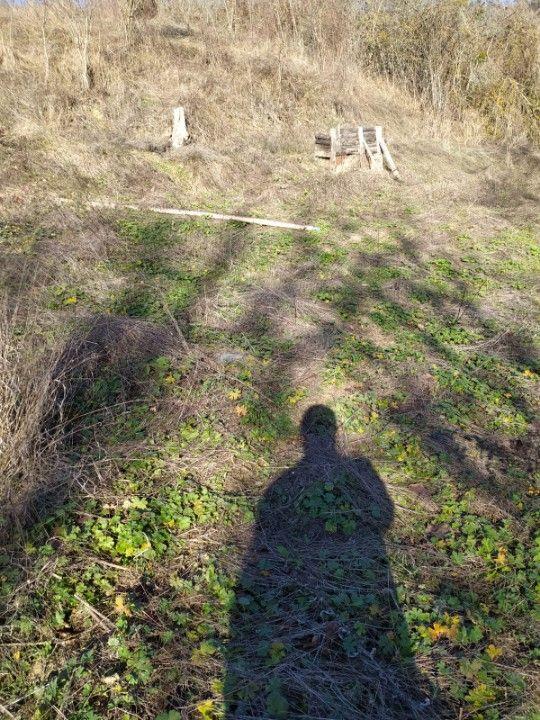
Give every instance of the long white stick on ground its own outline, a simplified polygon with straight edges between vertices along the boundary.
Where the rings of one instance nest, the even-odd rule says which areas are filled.
[[[193,217],[204,218],[223,221],[234,221],[242,223],[286,229],[319,232],[320,228],[316,226],[308,225],[303,225],[267,219],[220,214],[204,211],[176,209],[174,208],[144,207],[132,205],[122,205],[114,203],[97,201],[89,202],[90,207],[108,209],[128,209],[143,212],[145,211],[182,217]]]

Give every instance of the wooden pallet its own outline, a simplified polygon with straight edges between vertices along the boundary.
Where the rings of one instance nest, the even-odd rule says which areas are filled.
[[[332,128],[328,134],[319,133],[315,135],[315,157],[330,160],[334,166],[339,166],[348,161],[349,158],[356,157],[357,161],[361,166],[365,163],[368,168],[375,172],[383,172],[385,162],[394,177],[399,178],[399,173],[386,144],[381,126],[364,126],[342,125],[336,128]]]

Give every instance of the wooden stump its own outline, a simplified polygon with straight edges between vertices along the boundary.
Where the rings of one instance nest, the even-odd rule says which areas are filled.
[[[172,150],[177,150],[181,148],[189,136],[187,129],[184,107],[178,106],[173,109],[173,123],[171,141],[171,146]]]

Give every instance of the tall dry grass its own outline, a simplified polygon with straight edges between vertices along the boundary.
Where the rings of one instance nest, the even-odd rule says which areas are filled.
[[[411,91],[441,112],[461,116],[470,108],[480,113],[490,134],[508,141],[527,136],[536,140],[540,139],[539,26],[538,17],[528,3],[520,1],[512,4],[475,2],[463,0],[434,0],[427,2],[365,0],[362,4],[344,0],[311,3],[301,0],[276,0],[264,3],[253,0],[229,3],[251,34],[265,33],[282,41],[290,38],[324,61],[329,55],[353,66],[358,62],[374,75],[383,75]]]
[[[127,196],[137,199],[156,186],[155,205],[164,202],[154,168],[160,162],[159,153],[140,155],[137,151],[164,148],[170,131],[171,108],[179,103],[186,107],[192,144],[185,161],[185,181],[178,202],[198,205],[214,192],[216,208],[225,194],[235,211],[261,204],[258,196],[268,191],[268,178],[287,164],[311,159],[313,132],[340,122],[380,120],[392,137],[416,132],[411,123],[419,114],[412,97],[383,82],[367,81],[344,38],[323,50],[323,33],[327,33],[325,14],[313,5],[311,32],[318,44],[304,42],[299,25],[293,32],[282,18],[280,31],[255,25],[266,21],[252,14],[253,25],[236,9],[221,4],[177,3],[161,6],[157,18],[135,18],[127,30],[122,7],[112,0],[82,7],[69,4],[64,15],[64,0],[59,1],[54,13],[50,3],[45,17],[42,4],[4,9],[0,23],[4,46],[0,83],[0,203],[18,213],[22,205],[34,208],[56,197]],[[178,178],[183,168],[167,168]],[[427,127],[432,118],[427,112],[423,122]]]
[[[47,123],[66,128],[80,126],[83,137],[90,115],[96,132],[132,126],[158,94],[162,104],[188,99],[197,106],[201,130],[212,136],[216,115],[230,115],[251,95],[251,115],[264,119],[269,104],[278,116],[290,111],[301,119],[307,106],[328,107],[330,87],[336,95],[347,95],[347,86],[362,80],[369,85],[366,75],[381,76],[408,90],[439,113],[464,118],[471,111],[480,116],[489,134],[514,143],[526,138],[539,139],[538,17],[524,1],[509,5],[443,0],[421,3],[408,0],[354,2],[350,0],[174,0],[157,6],[153,0],[91,0],[84,5],[67,0],[52,0],[46,3],[0,4],[0,131],[6,136],[13,127],[27,133]],[[249,48],[258,55],[259,66],[247,71],[234,66],[236,56]],[[265,95],[262,99],[257,91],[262,83]],[[211,86],[221,82],[221,93]],[[222,124],[215,136],[223,136]]]
[[[60,379],[54,375],[56,356],[54,352],[44,352],[43,344],[36,339],[35,325],[14,311],[9,312],[5,306],[0,311],[0,509],[0,534],[8,530],[6,526],[14,522],[24,522],[37,508],[36,501],[44,487],[54,484],[59,467],[57,450],[62,435],[58,416],[55,422],[50,422],[57,407],[57,398]]]

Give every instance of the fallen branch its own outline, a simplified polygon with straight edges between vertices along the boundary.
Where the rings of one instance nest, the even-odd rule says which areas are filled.
[[[90,207],[108,209],[126,209],[138,211],[147,211],[157,213],[183,217],[189,217],[204,218],[223,221],[234,221],[242,223],[286,229],[319,232],[320,228],[316,226],[308,225],[303,225],[267,219],[247,217],[214,213],[205,211],[187,210],[170,208],[150,207],[144,207],[132,205],[121,205],[114,203],[96,201],[88,203]]]

